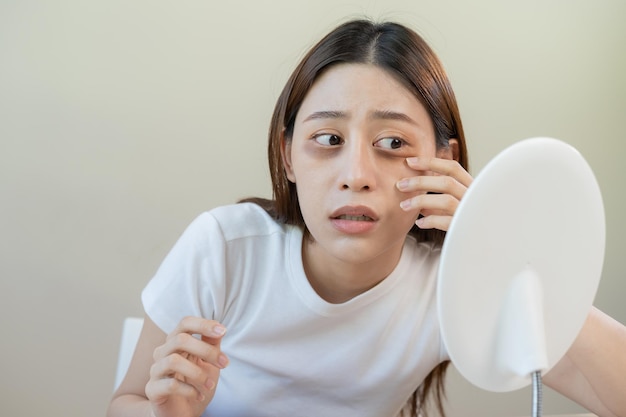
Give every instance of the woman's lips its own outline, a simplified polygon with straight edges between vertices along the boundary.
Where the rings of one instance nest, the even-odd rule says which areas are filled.
[[[330,218],[334,228],[343,233],[350,234],[360,234],[369,232],[376,226],[378,217],[373,210],[365,206],[345,206],[333,212]]]
[[[378,220],[378,216],[374,210],[366,206],[358,205],[360,206],[344,206],[336,210],[329,216],[333,219],[343,218],[346,219],[352,217],[358,218],[357,220],[375,221]]]
[[[341,215],[337,217],[336,218],[336,219],[343,220],[362,221],[372,221],[374,220],[370,217],[365,215],[357,215],[359,216],[353,215]]]

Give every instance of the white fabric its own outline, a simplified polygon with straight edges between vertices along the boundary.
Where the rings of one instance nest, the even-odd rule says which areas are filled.
[[[122,334],[120,344],[114,386],[114,390],[118,388],[126,374],[137,344],[143,324],[143,318],[133,317],[128,317],[124,320]]]
[[[199,216],[185,231],[142,294],[145,311],[164,332],[169,333],[184,316],[191,315],[214,319],[224,324],[228,330],[222,342],[222,349],[232,362],[221,374],[215,397],[203,416],[263,416],[368,417],[395,416],[434,366],[448,358],[441,340],[436,312],[436,272],[440,251],[429,244],[419,244],[409,236],[396,269],[376,287],[342,304],[331,304],[320,298],[310,285],[304,273],[301,256],[302,232],[299,228],[278,224],[255,204],[239,204],[218,208]]]

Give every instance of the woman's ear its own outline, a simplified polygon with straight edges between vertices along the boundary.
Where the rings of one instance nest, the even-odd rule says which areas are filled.
[[[287,179],[295,184],[295,175],[292,167],[291,154],[291,146],[292,142],[291,140],[287,141],[284,134],[284,128],[280,139],[280,146],[281,156]]]
[[[450,138],[448,142],[448,147],[437,150],[437,157],[444,159],[450,159],[454,160],[458,162],[460,157],[459,152],[459,144],[458,139],[454,138]]]

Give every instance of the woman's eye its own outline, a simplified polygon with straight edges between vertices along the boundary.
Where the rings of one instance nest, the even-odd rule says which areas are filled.
[[[339,145],[343,143],[342,139],[338,136],[333,134],[319,134],[314,137],[315,141],[322,145],[327,146],[335,146]]]
[[[385,138],[381,139],[376,142],[376,146],[388,149],[398,149],[402,147],[405,143],[402,139],[396,138],[390,137],[392,138]]]

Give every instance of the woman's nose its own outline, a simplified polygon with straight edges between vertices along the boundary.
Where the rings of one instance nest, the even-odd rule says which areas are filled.
[[[365,145],[353,146],[352,149],[348,149],[344,154],[344,159],[339,163],[342,165],[340,183],[342,189],[356,191],[365,191],[374,189],[376,186],[376,167],[372,150]]]

